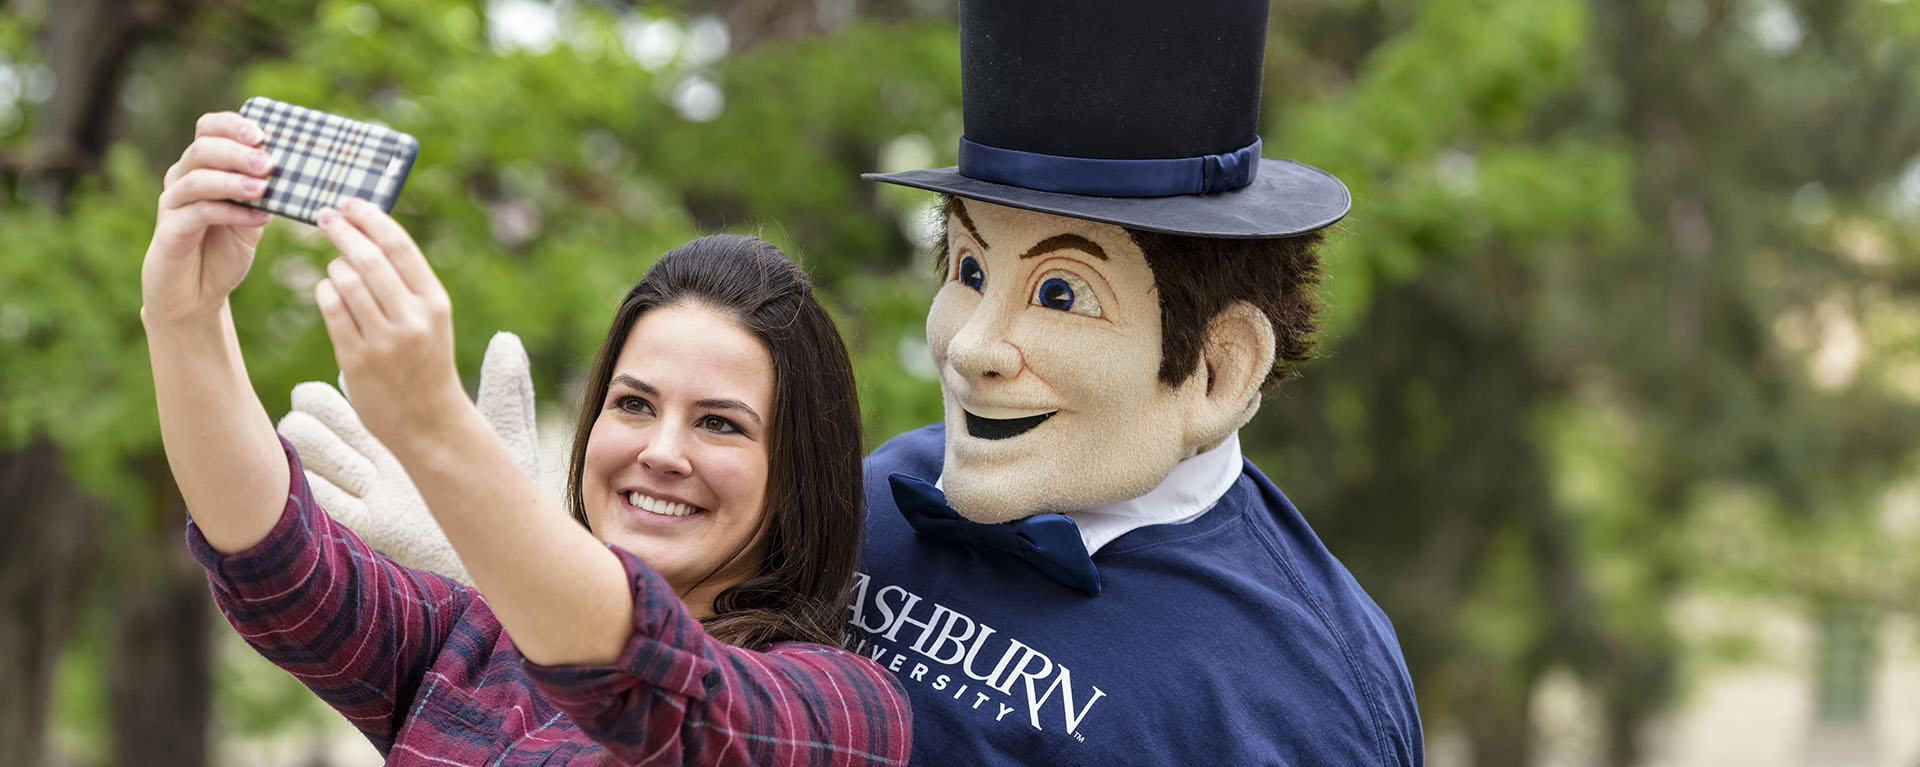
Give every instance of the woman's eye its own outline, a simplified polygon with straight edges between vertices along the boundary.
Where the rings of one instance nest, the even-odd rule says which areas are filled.
[[[957,280],[964,285],[977,291],[981,290],[984,283],[984,273],[976,259],[970,256],[962,258],[957,266]]]
[[[702,418],[697,424],[702,428],[719,433],[735,433],[740,430],[730,421],[722,417],[709,415]]]
[[[651,404],[642,398],[630,395],[625,395],[616,399],[614,403],[615,408],[633,414],[650,414],[652,410]]]
[[[1047,308],[1093,317],[1102,317],[1097,297],[1085,279],[1070,271],[1055,269],[1041,275],[1032,303]]]

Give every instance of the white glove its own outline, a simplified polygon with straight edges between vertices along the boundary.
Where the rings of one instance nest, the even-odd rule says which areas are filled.
[[[278,431],[298,450],[314,497],[326,512],[371,545],[404,565],[439,573],[469,585],[473,582],[398,460],[364,427],[347,398],[327,383],[311,381],[296,385],[291,394],[291,411],[278,423]],[[477,408],[525,471],[538,481],[538,447],[530,364],[518,336],[502,330],[490,340],[482,361]]]

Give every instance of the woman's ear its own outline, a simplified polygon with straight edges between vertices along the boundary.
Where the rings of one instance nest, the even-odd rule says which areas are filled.
[[[1247,301],[1236,301],[1219,312],[1209,321],[1195,378],[1201,380],[1188,382],[1189,387],[1198,384],[1187,425],[1187,445],[1198,448],[1212,445],[1246,423],[1258,409],[1260,390],[1274,365],[1275,335],[1266,314]]]

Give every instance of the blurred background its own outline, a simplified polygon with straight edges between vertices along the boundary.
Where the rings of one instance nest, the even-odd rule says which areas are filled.
[[[1269,156],[1304,159],[1344,178],[1358,202],[1326,247],[1324,358],[1275,393],[1244,433],[1246,450],[1293,499],[1394,621],[1418,689],[1432,766],[1920,765],[1920,177],[1920,0],[1283,0],[1272,7],[1263,131]],[[473,372],[488,334],[509,328],[526,340],[544,410],[545,480],[557,488],[577,384],[620,294],[659,253],[703,231],[754,232],[799,256],[836,310],[855,354],[869,445],[939,416],[922,322],[935,283],[924,250],[930,195],[858,181],[858,172],[951,164],[960,128],[955,8],[944,0],[216,0],[0,0],[0,765],[373,765],[379,755],[289,677],[255,657],[220,620],[181,539],[185,515],[160,449],[139,309],[138,273],[163,172],[190,140],[195,117],[256,94],[379,121],[416,135],[424,148],[397,210],[453,294],[461,366]],[[331,252],[306,226],[276,221],[233,305],[259,394],[277,416],[294,382],[335,378],[332,354],[309,294]]]

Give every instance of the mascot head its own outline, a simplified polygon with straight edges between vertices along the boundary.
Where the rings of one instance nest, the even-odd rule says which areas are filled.
[[[946,432],[943,484],[951,507],[976,522],[1002,522],[1044,512],[1069,512],[1139,496],[1159,485],[1178,462],[1227,437],[1255,413],[1264,384],[1286,376],[1310,351],[1319,230],[1343,217],[1351,205],[1345,185],[1331,175],[1298,162],[1263,158],[1257,133],[1267,9],[1265,0],[1159,1],[965,0],[960,8],[964,129],[957,166],[867,177],[946,194],[945,235],[938,247],[945,279],[928,316],[927,334],[943,390]]]

